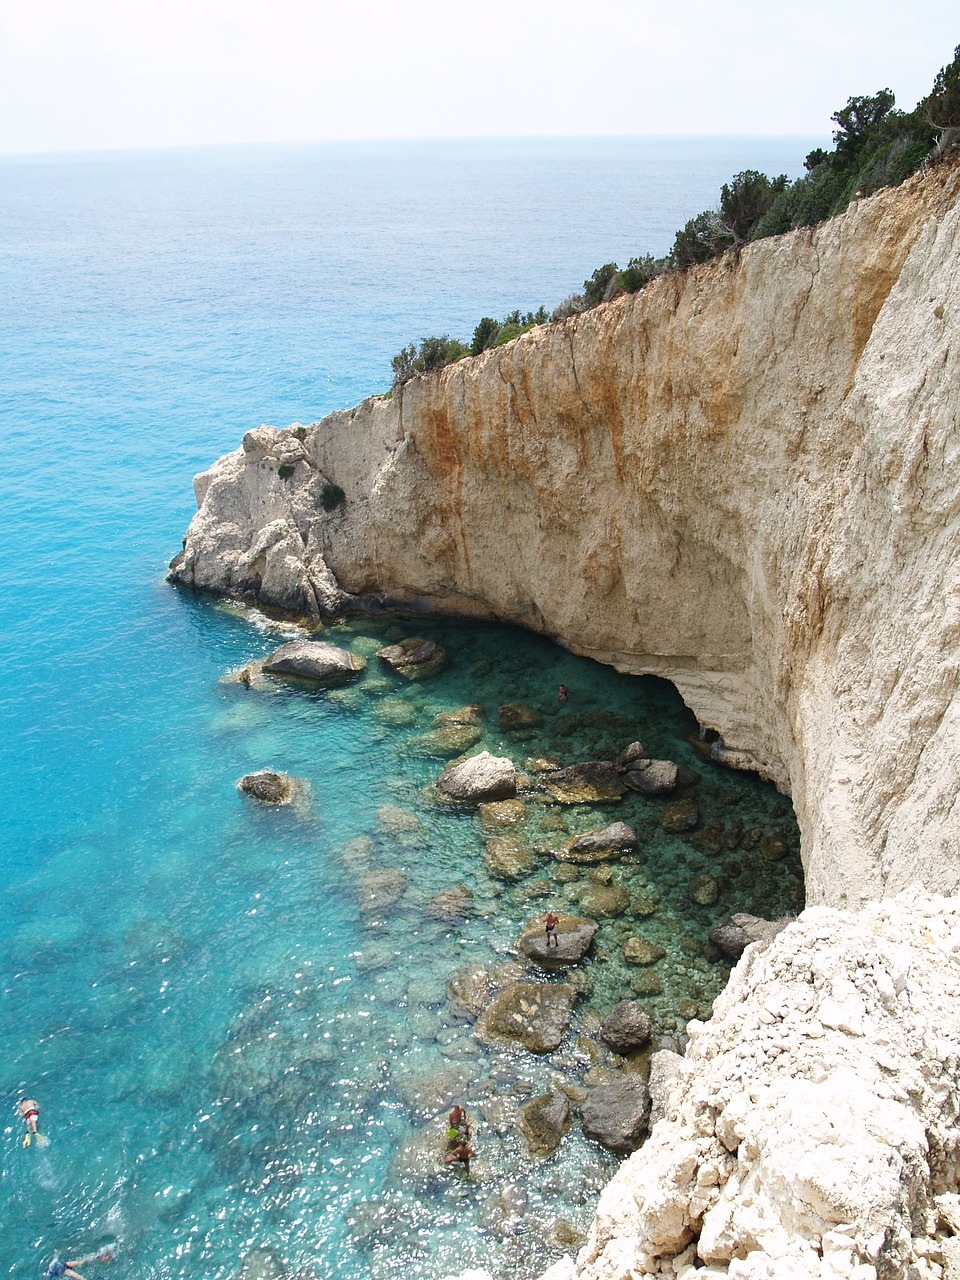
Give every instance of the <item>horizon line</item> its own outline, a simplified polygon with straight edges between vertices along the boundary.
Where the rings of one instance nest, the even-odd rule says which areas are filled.
[[[23,161],[46,161],[89,158],[117,158],[144,154],[251,150],[334,148],[417,145],[465,145],[489,143],[568,143],[658,141],[671,142],[721,140],[769,141],[797,139],[816,140],[830,137],[829,132],[810,131],[783,133],[697,133],[543,134],[385,136],[335,139],[159,143],[118,146],[62,148],[54,150],[0,152],[0,163]]]

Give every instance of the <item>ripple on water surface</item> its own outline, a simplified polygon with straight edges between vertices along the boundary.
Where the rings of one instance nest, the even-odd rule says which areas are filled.
[[[212,686],[198,736],[170,766],[148,821],[105,793],[103,824],[60,849],[8,894],[12,923],[3,943],[9,996],[0,1018],[20,1085],[40,1094],[51,1145],[20,1158],[17,1124],[8,1126],[6,1195],[24,1228],[9,1268],[39,1271],[51,1255],[120,1239],[110,1277],[227,1277],[250,1248],[273,1249],[289,1269],[325,1276],[439,1276],[481,1263],[500,1275],[533,1276],[577,1243],[618,1158],[583,1136],[575,1110],[586,1089],[622,1068],[644,1071],[644,1053],[623,1064],[598,1039],[599,1022],[620,999],[635,998],[651,1013],[655,1036],[680,1036],[688,1019],[707,1016],[729,970],[707,943],[708,929],[738,910],[771,917],[797,911],[803,895],[797,832],[790,806],[771,787],[702,759],[691,740],[697,727],[674,689],[662,681],[621,676],[524,632],[502,627],[401,619],[336,625],[324,636],[368,660],[358,681],[328,692],[269,680]],[[510,980],[561,981],[533,970],[519,975],[516,940],[523,923],[549,908],[598,919],[594,950],[570,977],[576,1001],[570,1029],[552,1054],[490,1048],[447,1000],[447,979],[467,965],[483,967],[493,988]],[[638,738],[648,754],[680,765],[680,789],[663,799],[629,792],[617,803],[559,805],[531,787],[516,804],[485,813],[438,804],[432,782],[461,751],[505,754],[532,780],[547,761],[611,760]],[[533,1160],[516,1121],[520,1106],[551,1089],[573,1100],[573,1125],[555,1153]],[[617,820],[636,828],[638,851],[608,863],[572,865],[552,853],[572,837]],[[446,668],[422,681],[405,681],[374,656],[378,647],[412,635],[434,638],[449,654]],[[233,653],[255,658],[290,633],[221,606],[193,607],[232,632]],[[471,1175],[442,1163],[444,1114],[454,1100],[466,1106],[476,1127]],[[300,779],[294,804],[269,809],[235,791],[241,773],[274,768]],[[695,811],[692,828],[670,834],[662,819],[678,802]],[[507,703],[521,707],[505,730],[498,712]]]

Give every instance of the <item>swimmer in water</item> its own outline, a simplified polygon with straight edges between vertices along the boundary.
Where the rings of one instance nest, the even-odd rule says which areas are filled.
[[[33,1137],[36,1137],[40,1146],[40,1135],[38,1129],[39,1110],[37,1102],[32,1099],[22,1099],[19,1104],[19,1113],[27,1129],[22,1144],[24,1148],[29,1147]]]
[[[47,1270],[47,1276],[56,1280],[61,1277],[65,1277],[69,1280],[84,1280],[76,1268],[83,1267],[94,1262],[108,1262],[114,1259],[113,1252],[109,1249],[104,1249],[95,1254],[86,1255],[82,1258],[63,1262],[56,1258],[52,1261]]]

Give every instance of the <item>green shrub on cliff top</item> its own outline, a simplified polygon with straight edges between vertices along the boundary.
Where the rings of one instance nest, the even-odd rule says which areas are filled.
[[[485,316],[476,326],[470,348],[450,337],[424,339],[418,348],[412,344],[392,359],[395,386],[404,384],[409,378],[505,343],[536,324],[561,321],[621,294],[637,292],[665,271],[693,266],[751,241],[818,223],[843,211],[852,199],[903,181],[929,158],[960,146],[960,45],[956,47],[953,61],[939,70],[931,91],[911,114],[896,110],[893,91],[886,87],[871,95],[852,96],[832,117],[834,151],[816,147],[805,159],[806,176],[791,184],[784,174],[771,178],[756,170],[744,170],[722,187],[718,207],[692,217],[678,233],[668,258],[633,257],[622,270],[613,261],[598,267],[584,283],[583,293],[569,296],[549,316],[543,307],[523,315],[517,310],[500,321]]]

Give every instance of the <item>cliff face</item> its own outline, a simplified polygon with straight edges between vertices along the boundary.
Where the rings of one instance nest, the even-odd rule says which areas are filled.
[[[661,278],[645,290],[409,384],[390,399],[372,399],[307,428],[258,430],[195,482],[199,509],[172,569],[173,580],[308,612],[333,609],[343,594],[521,623],[625,671],[672,679],[701,722],[720,730],[734,760],[760,769],[792,796],[802,833],[809,901],[853,907],[919,880],[940,893],[960,887],[958,640],[960,636],[958,417],[960,405],[960,171],[955,165],[860,202],[832,223],[758,244],[696,271]],[[326,513],[321,498],[328,479],[343,488],[347,501]]]

